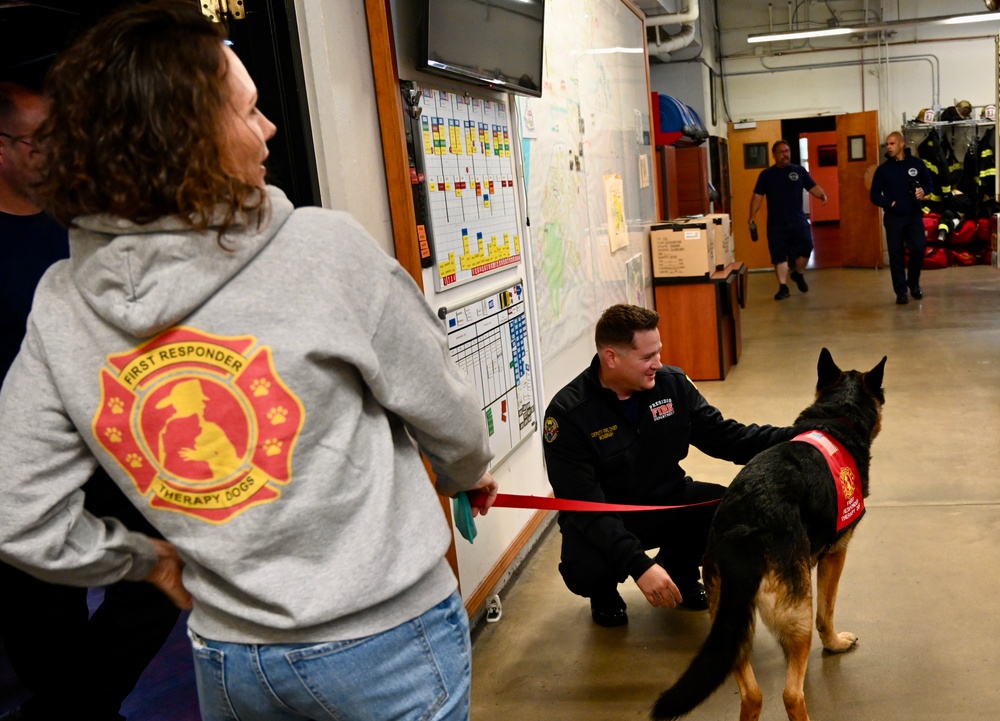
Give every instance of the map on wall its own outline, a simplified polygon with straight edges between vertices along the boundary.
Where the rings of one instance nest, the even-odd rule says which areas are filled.
[[[550,358],[591,328],[604,307],[625,301],[626,263],[637,253],[648,253],[648,228],[656,219],[654,187],[639,175],[651,162],[648,87],[643,19],[620,0],[546,0],[545,64],[542,98],[517,98],[527,199],[527,214],[531,229],[533,277],[542,359]],[[615,178],[613,193],[605,180]]]
[[[422,88],[421,124],[424,177],[429,209],[436,290],[441,291],[519,263],[522,255],[515,201],[515,188],[508,115],[504,102],[430,88]]]

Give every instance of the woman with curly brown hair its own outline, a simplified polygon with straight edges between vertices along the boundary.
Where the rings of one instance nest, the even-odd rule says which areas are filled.
[[[7,510],[0,517],[0,558],[49,581],[91,586],[126,580],[152,582],[181,604],[194,604],[189,622],[203,719],[467,719],[471,676],[468,623],[445,555],[451,536],[413,440],[432,462],[441,492],[485,488],[484,513],[496,494],[484,425],[475,395],[450,359],[441,326],[412,281],[346,214],[320,209],[295,209],[280,190],[265,184],[266,143],[276,129],[256,108],[256,89],[246,70],[195,4],[175,0],[128,6],[97,25],[58,59],[47,82],[50,116],[34,137],[47,162],[39,192],[49,210],[70,228],[71,259],[55,264],[39,284],[24,343],[0,394],[0,489]],[[82,510],[80,487],[98,462],[170,543],[154,541]]]
[[[53,160],[38,191],[43,203],[66,226],[81,215],[106,214],[143,224],[173,215],[189,219],[192,228],[221,227],[224,231],[241,211],[254,211],[265,205],[263,161],[268,157],[265,142],[275,135],[276,127],[256,110],[256,88],[238,57],[223,44],[224,28],[187,8],[169,18],[186,42],[167,32],[164,24],[151,22],[146,13],[120,13],[108,44],[97,44],[99,28],[58,59],[45,87],[52,114],[35,135]],[[219,227],[213,216],[222,208],[223,224]]]

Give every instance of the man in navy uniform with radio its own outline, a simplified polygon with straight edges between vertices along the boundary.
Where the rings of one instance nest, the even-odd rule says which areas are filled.
[[[926,245],[926,239],[921,202],[933,187],[933,179],[925,163],[912,155],[902,134],[893,131],[886,139],[886,161],[879,166],[873,176],[870,191],[870,201],[884,210],[883,223],[886,233],[891,278],[897,304],[908,304],[907,289],[916,301],[924,297],[919,283]],[[907,268],[905,253],[909,249],[909,263]]]
[[[803,209],[803,190],[827,203],[827,193],[815,182],[804,167],[791,163],[791,151],[788,141],[778,140],[772,146],[771,150],[775,163],[760,173],[750,202],[749,221],[751,229],[755,229],[755,218],[765,197],[767,201],[767,225],[768,247],[779,285],[774,300],[784,300],[790,295],[787,283],[789,276],[795,282],[800,292],[809,292],[803,273],[813,250],[813,243],[809,221]],[[795,267],[789,274],[790,263]]]
[[[701,610],[708,608],[699,570],[715,505],[726,489],[721,485],[695,481],[686,475],[680,465],[692,445],[710,456],[743,464],[764,449],[794,436],[791,427],[744,425],[726,418],[707,402],[681,369],[661,365],[657,312],[635,305],[614,305],[604,311],[594,330],[597,353],[589,368],[557,393],[547,408],[543,431],[547,475],[557,498],[636,505],[683,505],[691,508],[616,513],[561,511],[558,520],[563,539],[559,570],[570,591],[590,599],[593,622],[603,626],[621,626],[627,623],[626,605],[616,587],[631,576],[653,607]],[[646,550],[658,548],[656,559],[648,557]]]

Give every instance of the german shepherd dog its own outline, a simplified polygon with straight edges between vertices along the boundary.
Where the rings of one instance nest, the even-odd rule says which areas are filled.
[[[657,701],[650,716],[656,721],[672,720],[688,713],[712,694],[732,671],[741,693],[740,721],[756,721],[761,715],[762,695],[750,664],[757,610],[782,647],[787,667],[783,700],[790,721],[809,721],[804,696],[804,681],[812,637],[812,593],[811,568],[818,565],[816,626],[826,652],[841,653],[854,649],[858,639],[852,632],[836,632],[833,619],[838,584],[855,524],[837,533],[842,513],[832,471],[834,466],[814,444],[789,440],[760,453],[739,472],[725,494],[713,520],[702,567],[712,624],[708,637],[686,671]],[[869,372],[840,371],[825,347],[819,356],[816,401],[800,413],[793,428],[800,433],[818,431],[836,440],[855,461],[862,497],[867,497],[871,442],[879,431],[884,396],[881,388],[886,357]],[[839,495],[851,495],[849,470],[847,481]]]

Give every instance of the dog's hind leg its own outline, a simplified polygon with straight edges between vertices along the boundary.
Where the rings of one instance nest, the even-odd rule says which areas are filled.
[[[812,636],[812,626],[811,621],[812,605],[811,598],[807,597],[794,607],[785,611],[785,622],[779,636],[786,660],[786,684],[783,693],[783,701],[790,721],[809,721],[804,694],[804,681],[807,668]]]
[[[833,619],[839,582],[846,558],[846,543],[837,545],[841,547],[820,558],[817,569],[817,601],[816,626],[825,650],[834,653],[842,653],[852,650],[856,645],[858,640],[855,634],[848,632],[836,632]]]
[[[812,641],[812,603],[810,599],[807,607],[800,608],[796,614],[796,621],[781,638],[781,645],[785,652],[785,690],[781,695],[789,721],[809,721],[809,714],[806,710],[805,684],[806,680],[806,669],[809,664],[809,647]],[[801,624],[804,617],[806,625]]]
[[[751,611],[752,615],[746,641],[741,646],[737,660],[733,668],[733,675],[738,685],[741,699],[739,721],[758,721],[762,711],[762,692],[757,682],[750,663],[750,659],[756,624],[756,614]],[[714,622],[720,598],[720,584],[717,568],[707,561],[702,571],[711,614]]]
[[[812,637],[812,610],[811,577],[809,566],[805,564],[796,564],[785,569],[784,576],[773,575],[767,576],[762,584],[762,592],[758,597],[758,607],[763,621],[773,633],[783,650],[786,662],[786,682],[783,694],[783,701],[790,721],[809,721],[804,698],[804,683]]]
[[[746,641],[741,648],[736,662],[733,668],[733,674],[739,688],[741,700],[739,721],[758,721],[762,711],[762,692],[756,680],[750,661],[756,625],[756,614],[754,614]],[[767,603],[771,600],[767,593],[762,591],[756,596],[755,605]],[[761,587],[765,586],[762,580]]]
[[[762,693],[756,679],[749,661],[750,650],[749,646],[740,656],[733,670],[733,674],[738,685],[741,699],[739,721],[758,721],[762,710]]]

